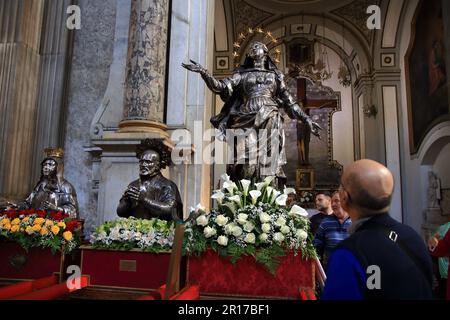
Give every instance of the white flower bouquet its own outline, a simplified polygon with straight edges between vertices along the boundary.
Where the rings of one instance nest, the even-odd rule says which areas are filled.
[[[170,252],[173,243],[174,235],[174,223],[156,219],[145,220],[147,219],[138,219],[131,217],[129,218],[120,218],[117,220],[107,222],[97,228],[91,236],[90,242],[94,248],[123,250],[140,249],[146,252],[160,253],[163,252]]]
[[[285,188],[282,192],[272,187],[271,184],[274,178],[270,177],[259,183],[253,183],[247,179],[235,183],[226,175],[222,175],[223,188],[214,192],[212,198],[217,201],[218,207],[208,212],[200,205],[191,209],[191,214],[194,218],[188,223],[185,235],[184,248],[185,254],[200,254],[211,248],[223,256],[229,256],[234,263],[243,255],[252,255],[256,261],[266,266],[271,273],[275,274],[278,264],[277,258],[284,255],[289,249],[296,254],[300,252],[306,258],[315,257],[316,253],[312,244],[312,237],[309,232],[309,223],[306,210],[296,205],[291,208],[286,207],[287,195],[296,191],[290,188]]]

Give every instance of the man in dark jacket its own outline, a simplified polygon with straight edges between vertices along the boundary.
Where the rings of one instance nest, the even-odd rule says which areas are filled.
[[[326,282],[322,298],[328,300],[381,299],[432,299],[432,264],[424,242],[413,229],[396,221],[390,217],[388,213],[394,188],[394,180],[390,171],[382,165],[374,161],[368,160],[360,160],[351,165],[344,171],[339,192],[342,206],[349,214],[353,222],[349,231],[350,237],[340,243],[332,254],[328,265]]]

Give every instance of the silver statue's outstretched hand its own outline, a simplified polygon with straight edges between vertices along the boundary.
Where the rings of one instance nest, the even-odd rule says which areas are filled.
[[[312,134],[319,138],[320,141],[320,130],[322,130],[322,129],[319,125],[319,124],[311,120],[307,122],[310,128]]]
[[[191,64],[188,64],[182,63],[182,66],[188,70],[193,72],[200,73],[204,72],[207,70],[204,68],[198,63],[192,60],[190,60]]]

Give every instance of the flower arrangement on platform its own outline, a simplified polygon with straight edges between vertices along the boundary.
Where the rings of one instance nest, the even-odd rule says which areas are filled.
[[[91,236],[90,242],[94,248],[123,250],[140,249],[146,252],[158,253],[163,252],[169,252],[172,247],[174,236],[174,223],[154,218],[149,220],[145,219],[138,219],[131,217],[129,218],[120,218],[117,220],[107,222],[97,228]]]
[[[300,251],[304,258],[310,258],[317,257],[312,242],[312,237],[309,231],[309,223],[306,210],[296,205],[291,208],[286,207],[287,195],[296,191],[291,188],[285,188],[283,192],[276,189],[271,186],[274,177],[268,177],[262,182],[255,184],[248,180],[241,180],[237,183],[231,181],[227,175],[222,175],[223,188],[214,192],[212,198],[217,201],[218,208],[208,212],[199,205],[191,210],[191,215],[195,218],[188,222],[185,233],[184,250],[186,254],[200,254],[211,248],[216,251],[222,256],[230,256],[233,263],[243,255],[252,255],[257,262],[263,264],[271,273],[275,274],[278,264],[278,257],[285,255],[286,251],[291,250],[296,254]]]
[[[299,199],[300,203],[312,203],[314,200],[314,195],[310,192],[306,191],[302,191],[299,196]]]
[[[43,248],[49,248],[54,253],[59,250],[64,253],[68,253],[79,246],[80,240],[81,227],[77,220],[68,217],[68,215],[61,212],[37,210],[33,209],[25,210],[16,210],[12,209],[0,213],[0,237],[16,242],[26,250],[36,247]]]

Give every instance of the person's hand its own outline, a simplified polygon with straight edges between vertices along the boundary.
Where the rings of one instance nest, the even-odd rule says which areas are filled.
[[[140,193],[139,189],[135,187],[131,186],[130,187],[129,186],[125,192],[125,197],[126,197],[131,200],[135,202],[139,201]]]
[[[438,233],[436,234],[428,240],[428,247],[430,251],[434,251],[438,244],[440,239],[441,239],[441,237]]]
[[[322,129],[319,124],[311,120],[307,122],[310,128],[311,132],[311,133],[320,139],[320,130],[322,130]]]
[[[182,63],[182,66],[188,70],[197,73],[201,73],[206,71],[206,69],[198,63],[192,60],[190,60],[191,64],[188,64]]]
[[[43,204],[43,209],[46,210],[50,210],[59,211],[59,208],[54,204],[47,201],[46,200]]]

